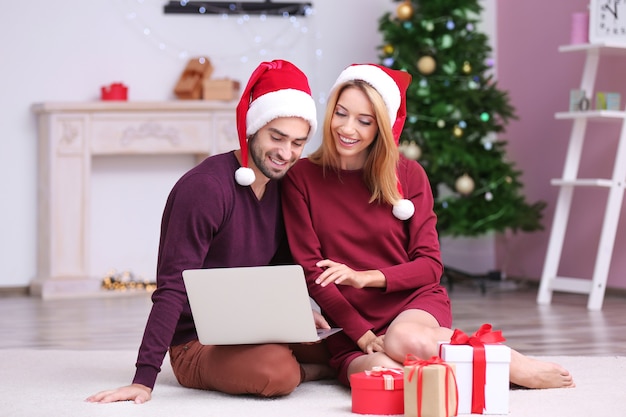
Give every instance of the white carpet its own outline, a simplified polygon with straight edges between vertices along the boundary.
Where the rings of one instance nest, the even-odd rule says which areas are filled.
[[[0,351],[0,416],[5,417],[29,417],[48,416],[71,417],[125,416],[168,417],[248,417],[252,416],[283,417],[314,417],[355,416],[351,411],[351,399],[349,390],[331,381],[305,383],[289,396],[277,399],[262,399],[186,389],[178,386],[167,361],[157,382],[152,401],[139,405],[127,402],[102,405],[83,402],[84,398],[98,391],[127,384],[132,377],[136,353],[132,351],[69,351],[12,349]],[[561,417],[623,416],[626,408],[626,357],[551,357],[546,359],[561,363],[573,373],[577,387],[572,389],[530,390],[512,390],[510,400],[510,417]]]

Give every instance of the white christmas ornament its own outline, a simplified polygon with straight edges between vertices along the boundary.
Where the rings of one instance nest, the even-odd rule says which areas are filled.
[[[408,159],[417,160],[421,157],[422,153],[422,152],[421,148],[416,144],[417,143],[411,142],[403,148],[403,153]]]
[[[393,207],[392,212],[395,217],[403,221],[408,219],[412,217],[415,211],[414,204],[410,200],[406,199],[402,199],[396,203]]]
[[[455,183],[455,187],[458,192],[463,195],[468,195],[474,190],[475,184],[473,179],[467,174],[463,174],[462,176],[457,179]]]

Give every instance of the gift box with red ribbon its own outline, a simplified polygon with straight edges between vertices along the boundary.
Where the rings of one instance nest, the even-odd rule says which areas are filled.
[[[404,403],[405,417],[451,417],[457,415],[458,395],[455,374],[455,365],[447,363],[435,356],[428,360],[422,360],[408,356],[404,363]]]
[[[457,329],[453,333],[450,343],[440,343],[439,350],[441,359],[456,366],[456,377],[459,397],[458,406],[458,414],[478,414],[505,415],[509,413],[509,397],[510,383],[509,376],[511,353],[510,348],[502,344],[505,340],[500,331],[492,331],[491,324],[483,324],[477,332],[470,336]]]
[[[350,380],[352,400],[352,412],[359,414],[388,415],[396,415],[404,413],[404,395],[403,388],[404,378],[402,369],[377,367],[371,368],[373,370],[352,374]]]

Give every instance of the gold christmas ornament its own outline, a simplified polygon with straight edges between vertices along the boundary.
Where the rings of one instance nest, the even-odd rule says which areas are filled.
[[[420,146],[413,142],[411,142],[405,146],[403,150],[403,152],[404,156],[408,158],[408,159],[417,160],[421,157],[422,153]]]
[[[404,21],[408,20],[412,17],[414,12],[413,7],[411,3],[411,1],[405,1],[398,6],[396,12],[398,19]]]
[[[426,55],[419,58],[417,62],[417,67],[418,71],[424,75],[428,75],[433,73],[436,68],[436,63],[435,59],[431,56]]]
[[[456,125],[453,129],[453,135],[458,138],[460,138],[463,134],[463,130],[460,126]]]
[[[395,49],[393,45],[389,44],[388,44],[383,47],[383,52],[387,55],[391,55],[393,54]]]
[[[474,181],[468,174],[464,174],[455,181],[455,187],[456,191],[463,195],[467,195],[471,194],[475,187]]]
[[[462,67],[462,69],[463,73],[467,74],[471,73],[472,69],[471,64],[467,61],[465,61]]]

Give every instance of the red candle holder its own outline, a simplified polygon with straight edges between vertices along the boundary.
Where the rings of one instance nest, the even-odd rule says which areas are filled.
[[[128,93],[128,87],[121,83],[112,83],[109,87],[105,86],[101,87],[101,100],[117,100],[126,101]]]

